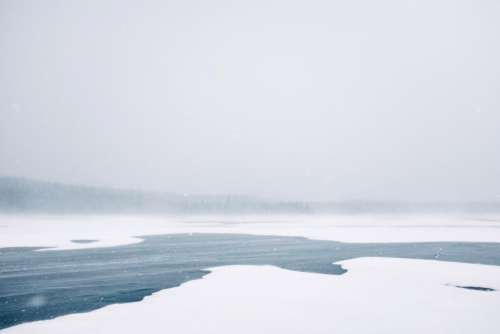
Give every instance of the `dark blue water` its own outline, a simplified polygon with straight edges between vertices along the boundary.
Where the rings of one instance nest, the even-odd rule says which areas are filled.
[[[370,256],[410,258],[500,265],[500,243],[471,243],[443,242],[425,243],[355,244],[313,240],[297,237],[286,237],[216,234],[146,236],[143,243],[116,247],[58,251],[37,251],[33,248],[0,248],[0,329],[25,322],[52,318],[67,314],[94,310],[110,304],[138,301],[158,290],[175,287],[185,282],[203,277],[209,272],[205,268],[227,265],[272,265],[291,270],[337,275],[345,273],[343,268],[333,262],[360,257]]]

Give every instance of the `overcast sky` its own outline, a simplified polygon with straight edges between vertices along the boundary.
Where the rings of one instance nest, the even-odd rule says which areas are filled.
[[[302,1],[278,0],[226,1],[221,0],[133,1],[86,0],[76,1],[0,0],[0,175],[13,175],[74,183],[150,189],[186,193],[247,194],[273,198],[321,200],[365,199],[388,200],[500,200],[500,2],[496,0],[406,1],[402,0]]]

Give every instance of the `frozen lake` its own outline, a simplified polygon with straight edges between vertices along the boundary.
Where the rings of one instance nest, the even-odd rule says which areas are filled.
[[[433,282],[420,293],[432,295],[436,287],[453,296],[460,296],[461,291],[469,291],[466,298],[486,298],[496,305],[500,303],[498,291],[500,283],[500,248],[497,221],[444,220],[440,225],[428,220],[373,218],[371,225],[366,217],[354,218],[339,217],[312,219],[308,222],[301,222],[298,218],[272,221],[259,220],[230,222],[211,219],[188,221],[163,220],[156,218],[81,217],[77,218],[52,217],[28,218],[4,217],[0,225],[4,233],[0,240],[0,327],[19,333],[49,333],[58,332],[53,328],[44,330],[42,324],[59,324],[65,317],[49,321],[16,326],[25,323],[85,312],[90,316],[109,312],[110,305],[148,305],[145,301],[136,303],[162,290],[170,291],[190,289],[191,282],[212,276],[213,268],[233,266],[257,266],[242,271],[253,273],[247,278],[238,274],[238,282],[231,283],[251,286],[254,277],[269,272],[268,266],[283,269],[283,273],[270,270],[269,281],[287,279],[287,273],[301,273],[298,288],[306,299],[315,298],[315,303],[335,305],[333,301],[322,297],[312,290],[301,291],[319,276],[344,277],[341,282],[365,282],[342,288],[342,284],[326,285],[332,296],[344,293],[347,302],[363,297],[356,291],[377,281],[372,275],[387,276],[384,283],[376,288],[390,297],[400,282],[392,281],[392,275],[401,275],[409,286],[400,286],[402,298],[415,298],[415,287],[426,279]],[[337,315],[352,316],[360,305],[335,310]],[[419,312],[409,311],[405,315],[410,321],[419,317]],[[360,272],[350,273],[352,263],[362,264]],[[217,269],[217,276],[225,280],[233,276]],[[384,298],[377,297],[377,303],[382,309],[392,307],[384,303]],[[445,271],[446,279],[433,277],[439,270]],[[409,265],[420,270],[417,274],[409,275]],[[487,314],[480,304],[473,307],[481,314]],[[400,262],[387,262],[387,258],[400,258]],[[432,260],[422,263],[404,259]],[[271,287],[260,287],[261,294]],[[264,296],[262,303],[273,302]],[[355,237],[369,240],[360,243]],[[140,231],[153,234],[145,237]],[[175,319],[184,317],[181,311]],[[242,305],[225,305],[230,308]],[[104,326],[96,321],[95,326]],[[144,312],[143,308],[133,312]]]
[[[180,234],[143,237],[145,242],[113,247],[75,250],[59,250],[37,251],[31,248],[5,248],[0,250],[0,260],[2,267],[0,273],[0,329],[29,321],[49,319],[66,314],[90,311],[111,304],[138,301],[157,291],[178,286],[183,283],[203,277],[211,267],[234,265],[271,265],[290,270],[315,273],[339,275],[347,271],[334,262],[363,257],[381,257],[426,259],[495,265],[500,265],[500,243],[433,242],[419,243],[345,243],[331,241],[311,240],[300,237],[286,237],[219,234]]]

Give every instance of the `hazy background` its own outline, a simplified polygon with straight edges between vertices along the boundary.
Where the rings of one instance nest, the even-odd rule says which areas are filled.
[[[64,182],[188,193],[234,193],[286,199],[325,200],[362,199],[387,200],[500,200],[500,2],[496,0],[444,1],[316,1],[264,0],[244,1],[107,1],[46,1],[0,0],[0,175],[16,175]]]

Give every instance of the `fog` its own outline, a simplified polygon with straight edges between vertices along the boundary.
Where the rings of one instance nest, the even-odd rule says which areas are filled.
[[[0,174],[72,183],[196,194],[237,194],[299,200],[448,200],[453,201],[500,200],[500,2],[494,0],[438,1],[293,1],[287,0],[215,1],[108,1],[40,1],[0,0]]]

